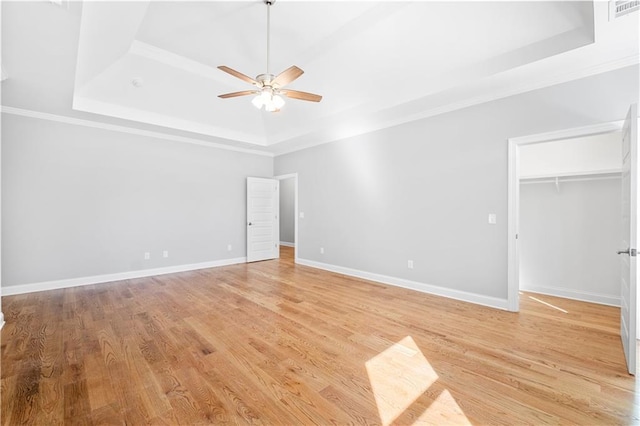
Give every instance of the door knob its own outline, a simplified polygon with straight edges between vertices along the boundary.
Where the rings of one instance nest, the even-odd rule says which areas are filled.
[[[252,226],[252,223],[250,222],[249,221],[248,226]]]
[[[637,251],[635,248],[631,249],[632,248],[625,250],[617,251],[617,254],[626,254],[630,256],[635,257],[637,256]]]

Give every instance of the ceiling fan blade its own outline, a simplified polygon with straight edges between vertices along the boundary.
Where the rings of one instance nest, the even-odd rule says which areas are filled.
[[[303,70],[294,65],[282,72],[277,76],[274,79],[270,84],[280,87],[282,87],[290,83],[301,76],[304,72]]]
[[[223,71],[244,81],[257,86],[259,84],[255,80],[233,69],[223,65],[222,66],[218,66],[218,70],[219,69]]]
[[[235,92],[219,95],[217,96],[224,99],[229,98],[230,98],[260,93],[258,91],[252,90],[246,90],[244,91]]]
[[[287,90],[282,90],[279,92],[290,98],[308,101],[317,102],[321,102],[322,96],[320,95],[294,90],[285,89]]]

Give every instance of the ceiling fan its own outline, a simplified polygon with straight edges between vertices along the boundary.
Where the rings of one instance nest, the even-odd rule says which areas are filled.
[[[280,110],[284,104],[284,99],[279,95],[283,95],[289,98],[314,102],[321,102],[322,96],[316,94],[283,88],[286,85],[292,82],[301,76],[304,72],[303,70],[294,65],[290,67],[276,76],[270,73],[269,66],[270,40],[270,8],[276,0],[263,0],[267,7],[267,38],[266,73],[259,75],[254,79],[233,69],[223,65],[217,67],[221,70],[229,74],[255,86],[257,89],[228,93],[218,96],[224,99],[250,95],[256,95],[252,101],[253,105],[259,109],[264,106],[265,110],[271,112],[276,112]]]

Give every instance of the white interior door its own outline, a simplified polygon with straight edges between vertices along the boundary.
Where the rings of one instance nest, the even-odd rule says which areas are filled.
[[[635,375],[636,369],[636,334],[637,330],[636,311],[637,258],[636,254],[637,244],[637,218],[638,200],[637,193],[638,187],[637,183],[638,141],[638,122],[637,105],[632,105],[627,116],[623,129],[622,156],[623,160],[622,183],[622,208],[623,230],[621,244],[622,250],[617,252],[620,256],[621,268],[621,336],[629,373]]]
[[[248,177],[247,182],[247,261],[250,262],[278,258],[279,254],[279,181],[275,179]]]

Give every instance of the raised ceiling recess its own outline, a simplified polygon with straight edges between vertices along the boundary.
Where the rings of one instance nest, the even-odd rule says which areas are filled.
[[[74,109],[142,122],[219,138],[220,143],[242,145],[279,153],[359,134],[510,95],[638,63],[638,21],[635,12],[609,22],[608,2],[449,2],[317,2],[279,1],[269,21],[269,67],[254,79],[234,70],[254,70],[265,60],[265,3],[257,1],[83,2],[78,44],[73,103]],[[298,91],[298,87],[323,95],[322,103],[290,101],[277,115],[248,105],[252,99],[223,99],[241,94],[277,96],[315,101],[321,97]],[[274,77],[269,69],[286,70]],[[137,88],[131,80],[145,81]]]

